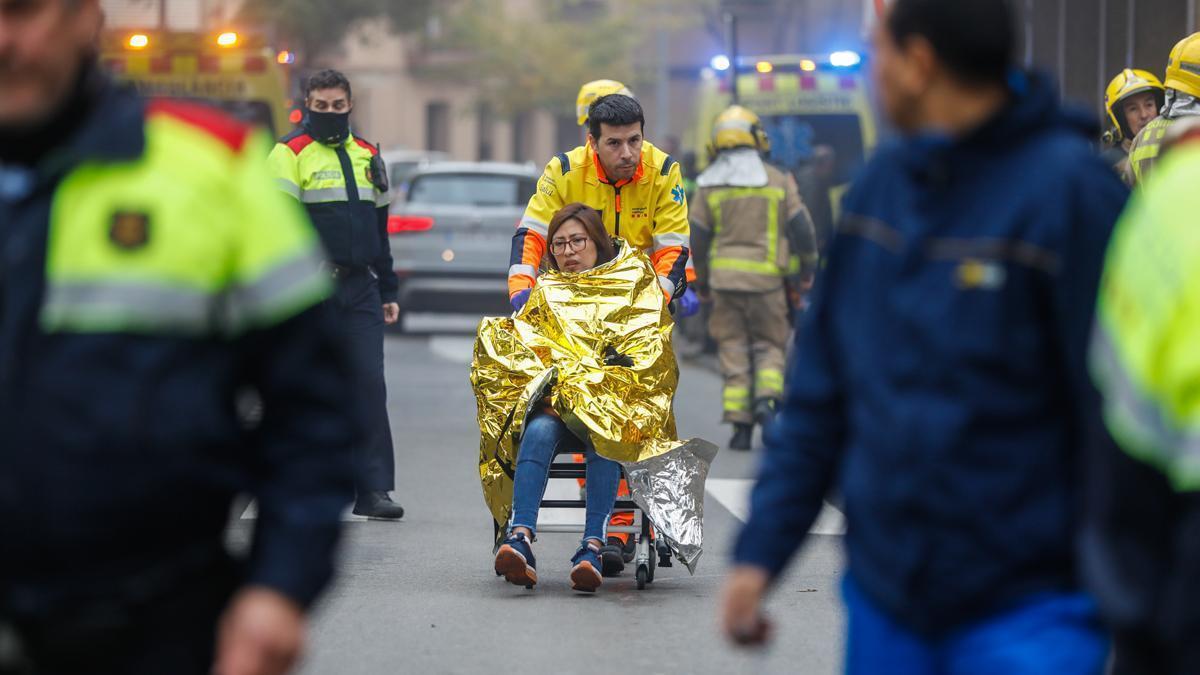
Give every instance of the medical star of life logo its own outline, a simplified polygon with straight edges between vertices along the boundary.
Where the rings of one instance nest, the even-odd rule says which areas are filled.
[[[684,202],[685,197],[685,193],[681,185],[676,185],[672,190],[671,194],[674,201],[682,205]]]

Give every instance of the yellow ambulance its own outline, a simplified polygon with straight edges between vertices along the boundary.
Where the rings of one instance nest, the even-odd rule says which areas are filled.
[[[296,121],[289,97],[289,66],[296,58],[289,52],[272,50],[260,36],[244,36],[232,31],[214,33],[138,30],[106,31],[102,41],[101,64],[118,79],[134,84],[143,95],[198,100],[222,109],[240,119],[267,128],[273,137],[285,135]]]
[[[877,141],[877,127],[869,90],[869,77],[860,54],[851,50],[825,54],[771,55],[739,58],[735,64],[725,57],[716,57],[702,76],[694,140],[696,149],[706,148],[710,144],[712,124],[717,115],[734,101],[730,90],[736,82],[739,104],[757,113],[771,143],[770,159],[773,163],[796,172],[803,170],[817,156],[832,157],[831,200],[836,206],[856,170],[863,165]],[[708,163],[707,153],[699,152],[701,168]]]

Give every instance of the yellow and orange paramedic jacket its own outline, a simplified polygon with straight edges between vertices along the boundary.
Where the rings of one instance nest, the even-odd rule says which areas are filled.
[[[643,142],[640,164],[631,180],[610,183],[590,143],[557,155],[548,163],[513,237],[508,282],[509,297],[533,286],[545,253],[548,224],[556,212],[568,203],[582,202],[600,211],[607,232],[648,253],[667,295],[674,297],[686,287],[682,280],[694,281],[695,277],[690,258],[690,235],[685,194],[678,162],[648,142]]]

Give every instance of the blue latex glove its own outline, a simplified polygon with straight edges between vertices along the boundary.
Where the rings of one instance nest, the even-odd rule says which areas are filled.
[[[699,298],[693,289],[689,286],[678,300],[681,317],[689,317],[698,313],[701,305]]]
[[[515,312],[519,312],[524,307],[528,300],[531,290],[532,289],[526,289],[517,292],[510,297],[510,302]]]

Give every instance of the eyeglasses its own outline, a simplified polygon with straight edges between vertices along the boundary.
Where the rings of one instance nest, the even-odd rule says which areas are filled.
[[[579,252],[585,249],[591,238],[584,236],[580,236],[565,240],[556,239],[551,242],[551,250],[553,254],[558,255],[565,253],[568,247],[574,252]]]

